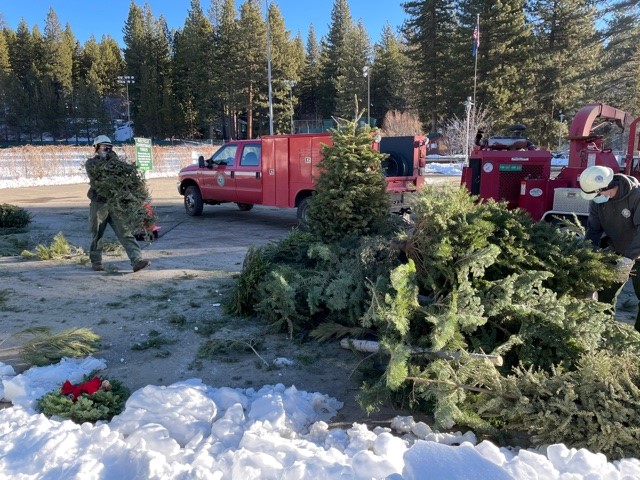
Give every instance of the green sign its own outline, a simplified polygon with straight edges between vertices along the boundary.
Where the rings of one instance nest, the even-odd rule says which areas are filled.
[[[499,167],[499,171],[504,172],[518,172],[522,171],[522,165],[518,164],[500,164]]]
[[[144,172],[151,170],[153,168],[152,149],[152,144],[151,139],[143,138],[135,138],[136,152],[136,164],[138,169]]]

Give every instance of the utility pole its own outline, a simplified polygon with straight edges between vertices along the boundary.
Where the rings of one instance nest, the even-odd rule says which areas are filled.
[[[127,114],[127,120],[129,129],[132,131],[131,122],[130,112],[129,89],[129,85],[135,83],[135,77],[127,75],[125,76],[118,76],[117,79],[119,84],[126,86],[126,92]]]
[[[266,12],[266,30],[267,52],[268,81],[268,94],[269,116],[269,129],[270,135],[274,135],[273,122],[273,108],[272,89],[271,66],[271,44],[270,37],[269,14],[269,5],[268,0],[265,0]]]

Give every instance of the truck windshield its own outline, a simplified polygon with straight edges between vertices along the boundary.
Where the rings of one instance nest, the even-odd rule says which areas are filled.
[[[237,145],[224,145],[215,152],[211,158],[213,162],[218,164],[231,166],[234,165],[234,161],[237,149]]]

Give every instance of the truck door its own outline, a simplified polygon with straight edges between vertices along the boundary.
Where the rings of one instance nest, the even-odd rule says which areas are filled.
[[[246,144],[242,151],[239,164],[235,169],[235,182],[237,194],[237,202],[251,204],[262,204],[262,186],[261,143],[255,144]]]
[[[233,174],[236,163],[236,157],[238,149],[238,144],[229,144],[223,146],[217,150],[210,160],[212,167],[203,170],[204,181],[203,182],[203,199],[207,200],[236,202],[236,188],[234,174]]]

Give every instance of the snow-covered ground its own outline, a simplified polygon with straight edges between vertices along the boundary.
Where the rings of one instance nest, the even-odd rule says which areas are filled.
[[[446,163],[435,163],[437,162],[430,163],[428,162],[424,171],[428,174],[440,174],[444,175],[457,176],[461,175],[464,164],[463,160],[459,161],[454,161]]]
[[[342,405],[339,400],[317,392],[298,391],[295,386],[271,385],[256,389],[213,388],[196,379],[165,386],[148,386],[132,393],[123,412],[107,423],[78,425],[68,420],[50,419],[34,411],[35,400],[46,393],[60,387],[66,379],[78,384],[89,372],[106,368],[104,360],[88,357],[84,359],[65,359],[57,365],[34,367],[17,376],[9,365],[0,364],[0,395],[14,404],[0,412],[0,478],[15,479],[251,479],[487,479],[556,479],[560,480],[599,479],[640,479],[640,460],[626,459],[609,463],[604,455],[568,448],[560,443],[539,451],[501,448],[488,441],[478,442],[472,432],[449,434],[435,433],[425,424],[408,417],[397,417],[389,428],[376,427],[373,431],[361,424],[354,424],[348,429],[329,428],[327,423]]]

